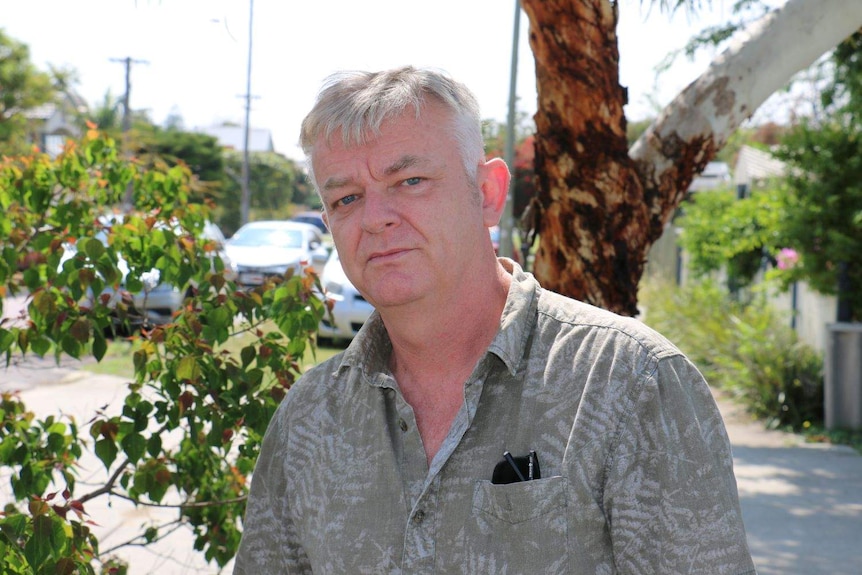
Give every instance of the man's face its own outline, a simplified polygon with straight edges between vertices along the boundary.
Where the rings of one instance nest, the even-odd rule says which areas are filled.
[[[471,270],[471,264],[491,248],[487,230],[488,210],[484,207],[482,194],[466,174],[461,155],[452,134],[450,115],[439,104],[425,104],[418,120],[412,110],[383,124],[380,135],[365,145],[344,148],[340,133],[335,133],[330,143],[320,138],[312,151],[313,170],[320,188],[328,224],[346,274],[362,294],[379,309],[404,305],[427,298],[438,298],[441,302],[457,294],[459,284]]]

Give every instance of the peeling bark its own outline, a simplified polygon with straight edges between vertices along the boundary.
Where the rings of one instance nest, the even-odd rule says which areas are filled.
[[[790,0],[782,9],[771,13],[716,59],[705,74],[683,91],[667,108],[630,151],[626,149],[625,89],[619,85],[619,58],[616,33],[618,3],[608,0],[521,0],[530,21],[530,41],[536,62],[538,94],[536,165],[538,192],[531,206],[528,226],[541,237],[533,272],[547,288],[625,315],[637,314],[637,288],[650,246],[658,239],[692,181],[732,134],[772,93],[787,84],[793,74],[807,66],[862,26],[862,0]]]
[[[631,275],[643,273],[643,257],[634,250],[648,217],[639,183],[627,150],[625,116],[626,91],[619,85],[616,28],[618,16],[616,4],[606,1],[529,1],[522,3],[531,23],[530,42],[535,57],[538,86],[536,165],[539,191],[533,205],[532,215],[541,239],[534,270],[544,285],[549,289],[630,314],[636,312],[636,301],[629,288]]]

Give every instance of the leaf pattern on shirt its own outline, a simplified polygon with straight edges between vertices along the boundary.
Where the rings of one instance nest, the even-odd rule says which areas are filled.
[[[411,412],[386,366],[392,349],[381,320],[375,313],[345,352],[313,368],[291,389],[270,425],[253,478],[235,574],[255,575],[274,573],[388,573],[542,574],[685,573],[738,574],[754,572],[742,523],[728,439],[718,410],[700,373],[671,343],[636,320],[620,317],[541,289],[531,275],[508,263],[513,280],[497,336],[465,385],[465,402],[430,469]],[[505,448],[518,455],[535,448],[539,455],[543,477],[532,482],[491,486],[491,473]]]

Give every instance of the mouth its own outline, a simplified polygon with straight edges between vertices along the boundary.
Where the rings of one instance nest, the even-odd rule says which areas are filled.
[[[398,249],[394,249],[377,252],[373,252],[368,258],[368,263],[387,263],[396,260],[410,252],[412,250],[399,248]]]

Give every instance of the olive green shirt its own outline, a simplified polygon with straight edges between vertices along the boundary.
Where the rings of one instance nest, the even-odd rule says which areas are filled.
[[[375,312],[345,352],[310,370],[290,391],[271,422],[253,478],[234,574],[257,575],[292,573],[347,574],[423,574],[427,573],[502,574],[733,574],[754,573],[742,521],[729,444],[720,414],[700,373],[671,343],[634,319],[624,318],[545,290],[515,263],[500,259],[513,278],[498,334],[464,386],[464,401],[441,448],[429,466],[412,411],[387,367],[391,346],[381,319]],[[502,485],[491,484],[492,471],[506,449],[516,456],[536,450],[542,478]]]

